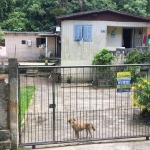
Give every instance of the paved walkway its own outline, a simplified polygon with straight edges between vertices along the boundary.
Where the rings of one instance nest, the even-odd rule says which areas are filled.
[[[79,145],[65,146],[65,147],[62,145],[56,146],[55,144],[52,148],[52,146],[37,146],[36,149],[39,150],[150,150],[150,141],[147,141],[143,139],[145,138],[138,140],[134,140],[130,139],[130,141],[120,141],[108,143],[106,142],[107,143],[102,142],[98,144],[93,144]]]

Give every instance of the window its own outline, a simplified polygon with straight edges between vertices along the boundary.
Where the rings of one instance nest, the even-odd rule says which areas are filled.
[[[1,42],[0,40],[0,46],[1,46],[5,47],[5,39],[4,38]]]
[[[41,46],[41,45],[46,43],[46,38],[38,38],[37,37],[36,42],[37,47]]]
[[[22,44],[26,44],[26,41],[24,40],[22,40]]]
[[[74,41],[81,41],[82,40],[86,42],[91,42],[92,40],[92,26],[90,25],[74,25]]]

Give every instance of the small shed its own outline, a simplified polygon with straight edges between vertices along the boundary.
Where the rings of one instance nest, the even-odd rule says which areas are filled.
[[[61,56],[61,49],[60,36],[60,32],[26,32],[8,31],[4,31],[4,39],[3,43],[1,43],[2,48],[0,52],[0,57],[2,60],[12,58],[17,58],[19,62],[20,61],[38,61],[46,57],[51,58],[51,57],[56,58],[60,58]]]

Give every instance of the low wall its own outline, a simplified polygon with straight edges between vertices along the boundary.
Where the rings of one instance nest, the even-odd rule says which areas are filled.
[[[6,79],[4,75],[0,75],[0,115],[1,113],[0,118],[0,149],[10,149],[11,145],[10,138],[9,121],[9,110],[8,105],[9,107],[8,103],[9,97],[9,85],[10,84],[6,83]]]

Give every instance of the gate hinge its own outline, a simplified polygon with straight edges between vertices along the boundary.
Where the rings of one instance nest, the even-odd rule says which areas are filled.
[[[49,104],[49,108],[53,108],[56,107],[56,104]]]

